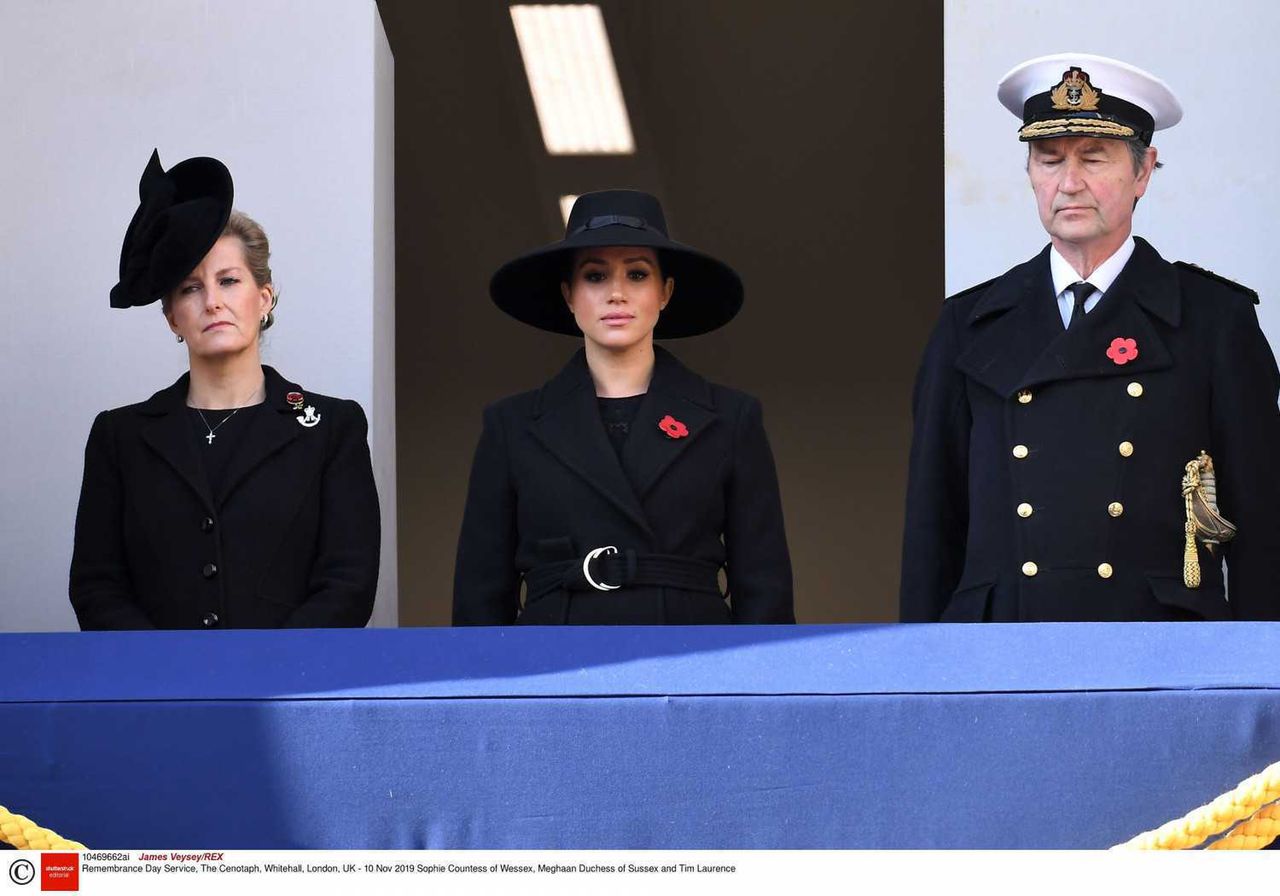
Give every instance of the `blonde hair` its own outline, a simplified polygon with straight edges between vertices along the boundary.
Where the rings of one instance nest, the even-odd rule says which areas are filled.
[[[260,224],[246,214],[233,209],[221,236],[235,236],[242,242],[246,264],[257,286],[271,285],[272,304],[261,330],[265,331],[274,324],[274,312],[280,296],[274,287],[271,269],[269,265],[270,250],[268,238]]]

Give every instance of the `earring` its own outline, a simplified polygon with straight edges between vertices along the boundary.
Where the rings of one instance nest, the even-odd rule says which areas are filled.
[[[262,327],[264,327],[268,324],[269,314],[263,314],[260,322]]]
[[[179,335],[176,336],[176,341],[179,343],[184,343],[185,341],[183,336],[179,334]]]

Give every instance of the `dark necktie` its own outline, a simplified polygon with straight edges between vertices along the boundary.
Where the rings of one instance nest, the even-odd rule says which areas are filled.
[[[1074,304],[1067,329],[1075,328],[1086,314],[1084,307],[1086,298],[1094,292],[1095,286],[1085,281],[1081,281],[1071,285],[1069,288],[1074,297]]]

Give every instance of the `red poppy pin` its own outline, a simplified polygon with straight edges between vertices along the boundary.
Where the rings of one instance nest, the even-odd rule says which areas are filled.
[[[678,439],[686,437],[689,433],[687,426],[683,423],[677,420],[668,414],[661,419],[658,424],[659,428],[671,439]]]
[[[289,392],[285,397],[286,402],[295,410],[299,410],[303,408],[304,403],[304,396],[300,393],[295,391],[293,392]]]
[[[1128,338],[1118,337],[1113,339],[1105,354],[1117,365],[1124,365],[1137,358],[1139,354],[1135,338]]]

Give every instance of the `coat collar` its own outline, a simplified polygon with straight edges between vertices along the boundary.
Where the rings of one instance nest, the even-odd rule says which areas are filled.
[[[706,380],[689,369],[663,347],[654,345],[655,366],[649,392],[657,390],[692,402],[708,410],[715,409],[710,386]],[[594,389],[584,349],[579,349],[562,369],[539,390],[533,413],[535,418],[568,398],[580,388]]]
[[[974,337],[955,362],[960,371],[1007,398],[1021,389],[1065,379],[1127,375],[1169,367],[1173,363],[1155,321],[1173,328],[1181,324],[1181,296],[1176,271],[1144,240],[1135,237],[1135,252],[1096,308],[1070,332],[1063,329],[1053,296],[1047,246],[1038,256],[995,281],[977,301],[966,322]],[[1121,366],[1106,355],[1115,338],[1135,339],[1139,357]]]
[[[156,393],[138,407],[138,413],[147,418],[141,432],[143,440],[174,468],[210,510],[220,506],[250,472],[303,433],[299,411],[286,399],[291,392],[303,395],[305,403],[309,403],[300,386],[286,380],[272,368],[264,365],[265,403],[253,425],[245,433],[245,440],[236,450],[230,461],[219,494],[212,496],[185,411],[190,381],[190,373],[185,373],[172,385]],[[323,411],[320,422],[315,428],[323,427]]]
[[[655,367],[650,386],[640,404],[622,453],[621,463],[604,430],[584,350],[579,350],[564,368],[538,392],[533,412],[532,433],[553,455],[588,482],[652,537],[653,532],[640,501],[670,466],[705,431],[718,421],[709,384],[662,348],[655,346]],[[668,415],[685,425],[689,435],[672,439],[657,424]]]

